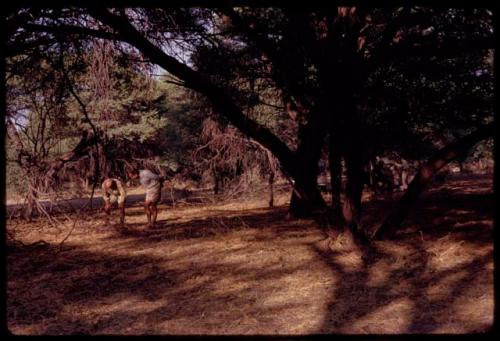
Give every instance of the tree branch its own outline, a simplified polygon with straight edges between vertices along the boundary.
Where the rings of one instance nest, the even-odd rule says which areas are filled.
[[[286,169],[293,169],[294,160],[293,155],[288,146],[269,130],[265,127],[246,117],[241,110],[233,101],[222,89],[213,84],[196,71],[181,63],[174,58],[166,54],[158,47],[153,44],[138,31],[126,18],[115,15],[104,9],[93,8],[89,10],[92,16],[109,26],[118,32],[121,40],[126,42],[137,48],[154,63],[159,65],[173,75],[184,81],[186,86],[206,96],[211,102],[215,110],[226,117],[234,126],[272,151],[278,158]]]
[[[42,32],[51,33],[59,35],[64,35],[73,34],[82,35],[111,40],[119,40],[119,36],[114,33],[77,26],[69,25],[48,26],[36,24],[26,24],[22,27],[28,31],[35,32]]]
[[[42,37],[36,40],[27,42],[21,43],[16,42],[15,44],[6,44],[6,48],[5,57],[7,58],[27,53],[28,50],[38,47],[38,46],[54,44],[56,40]]]

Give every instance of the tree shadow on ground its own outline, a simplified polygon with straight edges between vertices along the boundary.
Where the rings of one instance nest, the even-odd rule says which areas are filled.
[[[177,329],[177,333],[197,334],[197,330],[210,330],[210,325],[217,326],[219,333],[224,330],[219,323],[227,323],[228,333],[238,327],[238,319],[227,315],[227,307],[242,307],[240,320],[248,324],[248,316],[255,316],[254,326],[259,320],[278,315],[284,310],[301,308],[293,302],[270,305],[264,310],[255,302],[272,295],[280,288],[273,284],[273,279],[307,269],[307,266],[281,268],[271,264],[267,267],[254,267],[243,264],[232,266],[217,261],[217,252],[209,252],[211,263],[196,264],[192,261],[199,250],[195,249],[174,257],[152,257],[141,254],[133,255],[115,255],[111,252],[92,252],[73,247],[54,257],[55,250],[50,246],[30,250],[18,249],[15,253],[19,259],[26,252],[24,259],[10,267],[7,307],[8,323],[11,332],[13,324],[17,327],[38,325],[35,334],[62,334],[129,333],[129,329],[149,334],[164,333],[165,324],[189,319],[200,320],[198,325],[186,326],[184,331]],[[225,277],[244,283],[266,280],[267,286],[256,289],[245,285],[221,288],[220,283]],[[85,320],[76,316],[75,311],[84,312]],[[172,326],[174,335],[176,329]]]
[[[431,333],[448,324],[461,322],[442,318],[452,318],[463,297],[485,294],[480,289],[490,285],[488,265],[491,261],[492,211],[489,194],[448,192],[444,203],[434,192],[423,199],[414,216],[422,218],[418,225],[410,219],[404,230],[391,241],[375,242],[369,261],[359,266],[346,263],[349,255],[334,251],[326,253],[316,248],[311,241],[319,235],[310,220],[286,220],[286,208],[249,210],[241,212],[213,211],[210,217],[182,222],[175,220],[161,221],[157,228],[147,230],[140,224],[128,224],[125,230],[119,229],[108,236],[110,246],[106,249],[88,249],[67,245],[66,250],[56,255],[55,247],[20,248],[8,254],[7,318],[9,329],[27,327],[35,334],[126,334],[130,333],[165,334],[208,334],[212,331],[218,334],[274,334],[291,325],[306,303],[296,298],[306,282],[299,282],[287,299],[275,300],[284,283],[304,273],[311,283],[310,273],[320,259],[326,266],[324,277],[337,278],[326,298],[314,304],[325,304],[322,321],[311,333]],[[422,236],[428,241],[439,240],[446,236],[456,244],[463,240],[487,251],[437,271],[431,267],[436,257],[423,241]],[[226,238],[231,232],[247,230],[252,233],[240,233],[236,243],[210,247],[211,237]],[[299,244],[307,246],[317,256],[303,262],[295,258],[294,251]],[[263,244],[268,248],[284,248],[277,256],[263,256]],[[164,245],[176,245],[188,242],[182,250],[163,250]],[[367,211],[380,209],[381,202],[375,200],[367,205]],[[490,327],[486,321],[468,332],[478,331]],[[450,252],[447,257],[460,257]],[[157,252],[146,254],[153,247]],[[444,219],[452,214],[454,219]]]
[[[9,261],[8,319],[10,327],[20,328],[36,325],[34,334],[60,334],[129,333],[127,325],[134,331],[141,330],[149,334],[164,333],[166,328],[174,333],[204,333],[212,329],[220,333],[243,333],[259,325],[259,321],[270,321],[283,312],[293,309],[300,309],[300,303],[283,301],[268,305],[264,309],[257,303],[270,298],[281,289],[276,280],[285,276],[292,276],[298,271],[308,271],[309,264],[289,264],[283,266],[283,261],[276,257],[271,259],[263,266],[245,262],[245,257],[256,257],[261,250],[255,243],[258,239],[273,241],[281,237],[287,230],[294,237],[305,234],[302,223],[285,221],[286,207],[271,210],[258,208],[249,212],[233,211],[234,216],[227,217],[227,211],[212,210],[211,219],[196,219],[181,223],[162,222],[155,228],[141,232],[142,224],[129,224],[126,231],[120,228],[107,234],[112,242],[107,244],[119,247],[120,251],[108,248],[100,251],[84,249],[67,243],[64,251],[55,256],[57,249],[52,246],[37,248],[18,248],[8,256],[17,261]],[[227,249],[198,247],[200,237],[223,236],[236,229],[256,229],[274,235],[264,238],[254,232],[242,236],[242,245]],[[163,253],[154,258],[143,251],[157,247],[161,250],[163,241],[175,242],[185,240],[190,246],[175,254]],[[220,259],[226,254],[240,252],[243,258],[234,262]],[[181,321],[193,319],[201,321],[194,325],[187,325]],[[262,281],[267,283],[256,288],[249,285]],[[75,317],[85,310],[89,310],[85,318]],[[96,310],[102,311],[98,317],[92,317]],[[117,302],[130,302],[116,308]],[[222,284],[229,279],[234,286]],[[177,329],[173,320],[181,320]],[[234,313],[228,315],[228,305]],[[215,220],[215,225],[206,225]],[[205,316],[198,316],[201,311]]]
[[[490,181],[482,183],[479,190],[477,185],[469,191],[470,183],[464,181],[441,187],[423,195],[420,201],[394,238],[390,241],[374,242],[371,247],[371,258],[358,267],[347,267],[339,260],[350,256],[334,251],[326,252],[316,247],[317,253],[328,263],[333,275],[342,278],[340,285],[333,290],[324,321],[318,333],[334,333],[373,334],[396,333],[401,334],[454,332],[483,332],[492,328],[493,314],[480,317],[483,323],[467,325],[468,306],[462,303],[475,304],[478,298],[492,294],[493,280],[491,265],[493,260],[493,197]],[[372,200],[366,208],[368,218],[363,223],[373,224],[383,219],[382,212],[387,212],[394,202],[383,200]],[[458,248],[454,253],[452,248],[465,243],[470,250],[477,251],[476,256],[463,257]],[[457,263],[453,266],[436,269],[436,263],[442,256],[444,262]],[[441,254],[435,254],[437,248],[445,242],[450,242],[441,248]],[[492,290],[487,293],[481,290],[486,287]]]
[[[318,251],[329,265],[333,274],[341,278],[340,286],[336,288],[332,294],[333,300],[329,303],[323,324],[318,333],[380,334],[391,333],[401,334],[412,333],[432,333],[449,323],[449,318],[458,313],[456,309],[456,304],[467,292],[472,290],[476,284],[475,280],[485,272],[485,268],[492,260],[492,252],[475,258],[467,263],[434,273],[428,271],[428,252],[414,243],[409,259],[386,275],[382,283],[371,284],[371,279],[373,275],[370,268],[365,266],[358,270],[346,269],[334,260],[331,254],[325,255],[323,251]],[[442,281],[451,282],[446,295],[433,296],[428,294],[428,290],[435,284]],[[377,261],[390,263],[394,254],[377,253]],[[484,332],[493,325],[485,321],[484,325],[478,326],[466,332]],[[457,274],[461,275],[457,280],[452,277]],[[464,333],[464,329],[458,328],[458,333]],[[473,293],[479,297],[484,293]],[[455,324],[462,322],[457,318]],[[449,328],[458,327],[451,324]],[[493,311],[491,310],[491,322]],[[398,306],[402,304],[407,307]]]
[[[164,220],[158,220],[155,226],[151,227],[147,227],[144,223],[127,223],[124,228],[117,228],[118,234],[111,235],[110,238],[120,238],[121,234],[129,236],[133,236],[137,238],[133,242],[135,245],[146,244],[170,239],[175,240],[184,240],[196,238],[204,238],[214,236],[222,236],[233,231],[240,229],[266,229],[271,227],[282,232],[292,230],[298,232],[300,231],[300,221],[293,221],[287,220],[287,207],[279,207],[272,209],[257,209],[241,211],[241,210],[228,211],[222,210],[212,210],[203,212],[204,218],[193,219],[182,222],[176,222],[183,217],[175,217]]]

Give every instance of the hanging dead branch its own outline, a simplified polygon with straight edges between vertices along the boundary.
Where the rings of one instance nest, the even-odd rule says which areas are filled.
[[[217,194],[223,192],[226,185],[230,185],[230,191],[225,192],[226,199],[240,195],[249,189],[253,180],[250,174],[255,174],[260,178],[267,177],[269,186],[270,194],[269,206],[272,207],[274,203],[273,185],[279,168],[279,163],[269,150],[256,141],[247,138],[241,135],[234,127],[230,126],[223,127],[213,119],[209,118],[204,120],[202,128],[201,141],[203,144],[194,150],[193,159],[197,167],[200,171],[213,179],[214,193]]]

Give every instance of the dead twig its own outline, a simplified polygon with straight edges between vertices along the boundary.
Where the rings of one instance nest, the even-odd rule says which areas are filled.
[[[56,251],[56,254],[60,253],[62,250],[63,245],[64,243],[70,236],[73,232],[76,226],[77,220],[76,218],[73,222],[73,226],[72,227],[68,233],[61,241],[58,245],[58,251]]]

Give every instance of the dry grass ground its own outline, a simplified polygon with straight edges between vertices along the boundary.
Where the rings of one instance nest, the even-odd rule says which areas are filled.
[[[41,218],[30,225],[16,220],[8,221],[8,229],[25,245],[43,239],[49,244],[10,248],[7,257],[7,328],[14,334],[303,334],[330,333],[466,333],[486,331],[493,324],[493,262],[492,221],[493,209],[491,176],[453,179],[445,186],[435,187],[423,196],[417,208],[394,240],[375,242],[371,260],[366,265],[354,251],[331,250],[323,253],[318,246],[324,237],[311,220],[286,220],[286,196],[279,196],[278,209],[265,209],[266,199],[236,203],[193,206],[161,207],[158,227],[147,230],[141,206],[127,209],[127,227],[123,229],[105,224],[101,213],[89,214],[78,221],[72,233],[59,250],[59,244],[72,226],[52,228]],[[372,224],[385,214],[393,198],[367,197],[365,224]]]

